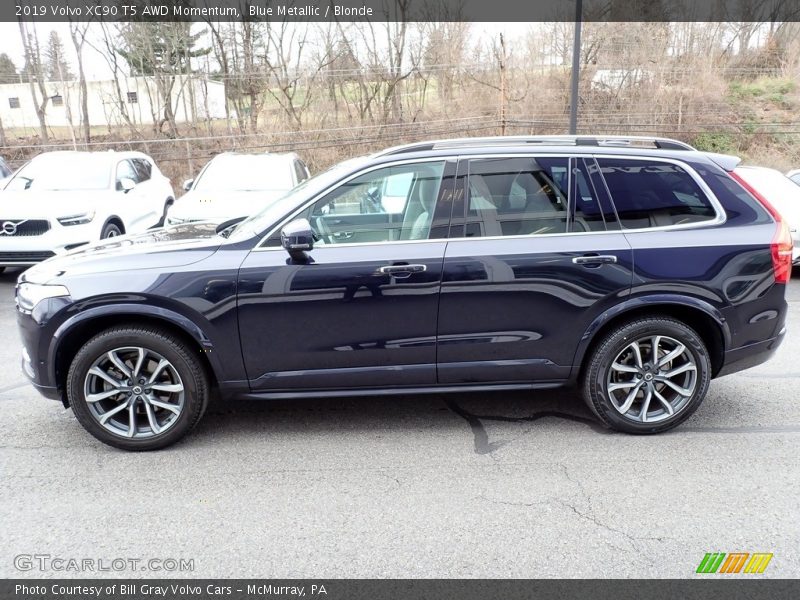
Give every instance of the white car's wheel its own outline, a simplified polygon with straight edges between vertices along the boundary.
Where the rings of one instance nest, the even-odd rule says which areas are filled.
[[[122,235],[122,232],[119,226],[115,223],[107,223],[104,227],[101,235],[101,239],[105,239],[115,237]]]

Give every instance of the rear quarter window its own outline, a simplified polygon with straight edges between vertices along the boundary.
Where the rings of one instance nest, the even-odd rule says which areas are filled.
[[[639,160],[597,157],[597,161],[622,225],[625,229],[635,229],[692,224],[716,219],[716,211],[704,191],[686,169],[673,163],[651,160]]]
[[[760,224],[772,222],[772,218],[760,202],[722,170],[711,166],[693,165],[695,169],[703,179],[723,206],[728,222],[732,224]]]

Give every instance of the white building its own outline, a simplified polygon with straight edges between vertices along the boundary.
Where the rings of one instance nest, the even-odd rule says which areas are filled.
[[[87,81],[88,112],[90,125],[111,127],[127,125],[129,121],[136,125],[149,125],[164,118],[165,101],[154,77],[132,77],[119,79],[119,92],[115,80]],[[173,79],[171,93],[171,103],[176,122],[180,123],[209,118],[225,118],[225,96],[223,83],[197,77],[179,77]],[[4,128],[23,128],[39,130],[39,122],[29,83],[0,84],[0,117]],[[44,83],[49,100],[46,110],[46,120],[49,127],[69,127],[71,116],[72,126],[80,126],[80,84],[76,81],[63,82],[54,81]],[[38,83],[35,83],[37,102],[41,101]]]

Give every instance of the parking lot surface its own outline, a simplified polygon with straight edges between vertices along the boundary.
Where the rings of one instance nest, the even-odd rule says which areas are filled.
[[[115,559],[193,559],[195,571],[170,573],[128,568],[110,573],[117,576],[184,577],[691,577],[706,552],[769,552],[775,554],[763,577],[800,576],[800,459],[800,279],[795,275],[789,290],[789,335],[774,360],[751,370],[714,381],[703,405],[687,423],[666,435],[639,437],[612,433],[596,424],[574,391],[381,398],[222,403],[212,405],[197,430],[182,443],[160,452],[139,454],[117,451],[94,440],[60,404],[40,397],[26,382],[19,368],[20,346],[13,307],[13,286],[18,272],[0,274],[0,408],[3,414],[0,459],[0,576],[91,577],[95,572],[17,571],[14,556],[37,554],[109,562]]]

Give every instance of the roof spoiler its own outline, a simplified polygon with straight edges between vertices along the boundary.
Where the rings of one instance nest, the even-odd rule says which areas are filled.
[[[706,152],[704,154],[720,167],[726,171],[729,172],[733,171],[741,162],[741,158],[736,156],[730,155]]]

